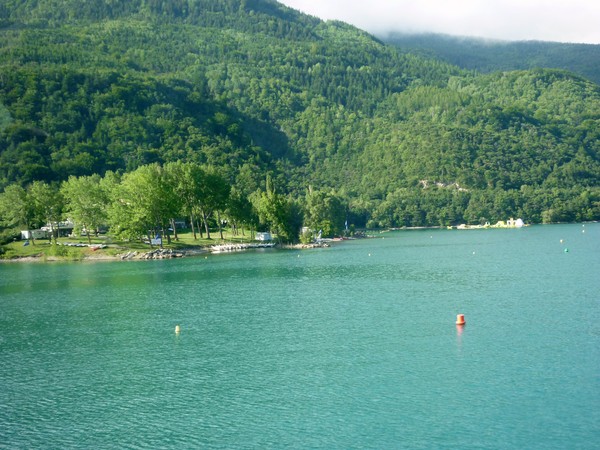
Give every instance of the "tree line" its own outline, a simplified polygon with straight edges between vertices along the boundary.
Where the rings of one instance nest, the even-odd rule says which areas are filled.
[[[0,195],[0,243],[6,243],[18,237],[21,230],[31,231],[45,225],[52,227],[51,239],[57,240],[59,222],[69,219],[75,223],[75,233],[87,234],[90,244],[92,234],[107,226],[111,235],[123,240],[152,242],[152,238],[158,234],[169,242],[178,237],[179,222],[184,221],[194,237],[211,239],[216,232],[223,239],[223,227],[227,226],[234,235],[257,231],[271,231],[280,242],[311,242],[318,233],[322,237],[334,237],[350,233],[359,228],[375,228],[447,226],[463,223],[492,223],[512,217],[524,217],[531,223],[545,223],[595,220],[600,214],[600,189],[570,188],[555,188],[551,191],[525,186],[518,190],[483,190],[469,191],[459,186],[423,183],[419,186],[399,189],[390,193],[380,202],[352,199],[343,193],[308,187],[300,198],[284,193],[275,188],[273,179],[268,175],[262,186],[251,192],[245,191],[243,186],[232,183],[220,168],[195,163],[173,162],[162,165],[155,163],[141,166],[128,173],[108,172],[103,176],[96,174],[70,177],[61,183],[34,182],[25,187],[11,183]]]
[[[9,185],[0,196],[0,225],[4,230],[4,239],[15,236],[18,230],[30,231],[48,223],[52,229],[51,238],[56,241],[59,223],[68,219],[75,223],[75,232],[87,234],[88,239],[102,227],[108,226],[110,234],[122,240],[139,240],[151,242],[156,235],[166,238],[168,243],[177,237],[177,224],[181,219],[188,224],[194,239],[202,238],[211,239],[211,231],[216,229],[222,240],[225,223],[235,234],[259,230],[272,232],[280,242],[293,243],[299,241],[302,227],[320,231],[322,237],[339,236],[344,231],[346,207],[341,198],[332,192],[308,190],[302,202],[277,192],[271,178],[267,176],[264,189],[259,189],[247,195],[237,186],[231,184],[218,168],[192,163],[174,162],[163,165],[155,163],[142,166],[131,172],[121,174],[109,171],[105,175],[71,176],[60,184],[35,181],[26,188],[16,184]],[[312,240],[312,235],[304,237]]]

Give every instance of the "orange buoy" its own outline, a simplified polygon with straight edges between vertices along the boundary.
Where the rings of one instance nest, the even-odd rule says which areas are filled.
[[[464,316],[464,314],[458,314],[457,316],[456,325],[465,325],[466,323]]]

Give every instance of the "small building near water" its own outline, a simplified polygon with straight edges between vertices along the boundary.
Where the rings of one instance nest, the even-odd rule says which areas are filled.
[[[271,233],[269,232],[257,232],[255,236],[255,240],[260,241],[270,241],[273,239]]]
[[[63,221],[58,222],[48,223],[40,229],[48,233],[48,238],[53,232],[59,237],[64,237],[69,236],[73,233],[74,225],[73,221],[69,220]]]
[[[39,230],[22,230],[21,233],[21,239],[27,240],[32,239],[45,239],[49,238],[49,234],[48,231],[41,229],[37,229]]]

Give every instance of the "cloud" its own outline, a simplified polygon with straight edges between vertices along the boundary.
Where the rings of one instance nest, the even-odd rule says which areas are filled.
[[[283,4],[326,20],[342,20],[373,33],[384,33],[388,31],[415,32],[432,32],[466,36],[474,36],[497,39],[516,40],[544,40],[566,42],[580,42],[600,44],[600,2],[594,0],[394,0],[280,0]]]

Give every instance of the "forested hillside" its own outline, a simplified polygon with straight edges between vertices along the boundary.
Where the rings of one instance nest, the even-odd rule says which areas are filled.
[[[336,199],[347,213],[336,216],[339,222],[348,219],[357,226],[401,226],[446,225],[521,216],[528,222],[600,219],[600,86],[563,70],[537,70],[479,75],[438,60],[400,50],[342,22],[322,22],[270,0],[66,0],[9,0],[0,5],[0,146],[0,189],[13,185],[26,187],[36,180],[57,184],[70,178],[110,172],[128,173],[148,164],[183,161],[217,168],[238,191],[248,196],[264,189],[268,174],[277,190],[307,208],[309,198]]]
[[[476,70],[485,73],[497,71],[527,70],[537,68],[550,68],[566,70],[580,75],[600,85],[600,45],[538,41],[503,41],[425,33],[418,34],[390,33],[380,38],[386,42],[399,48],[403,51],[412,52],[438,58],[465,69]]]

